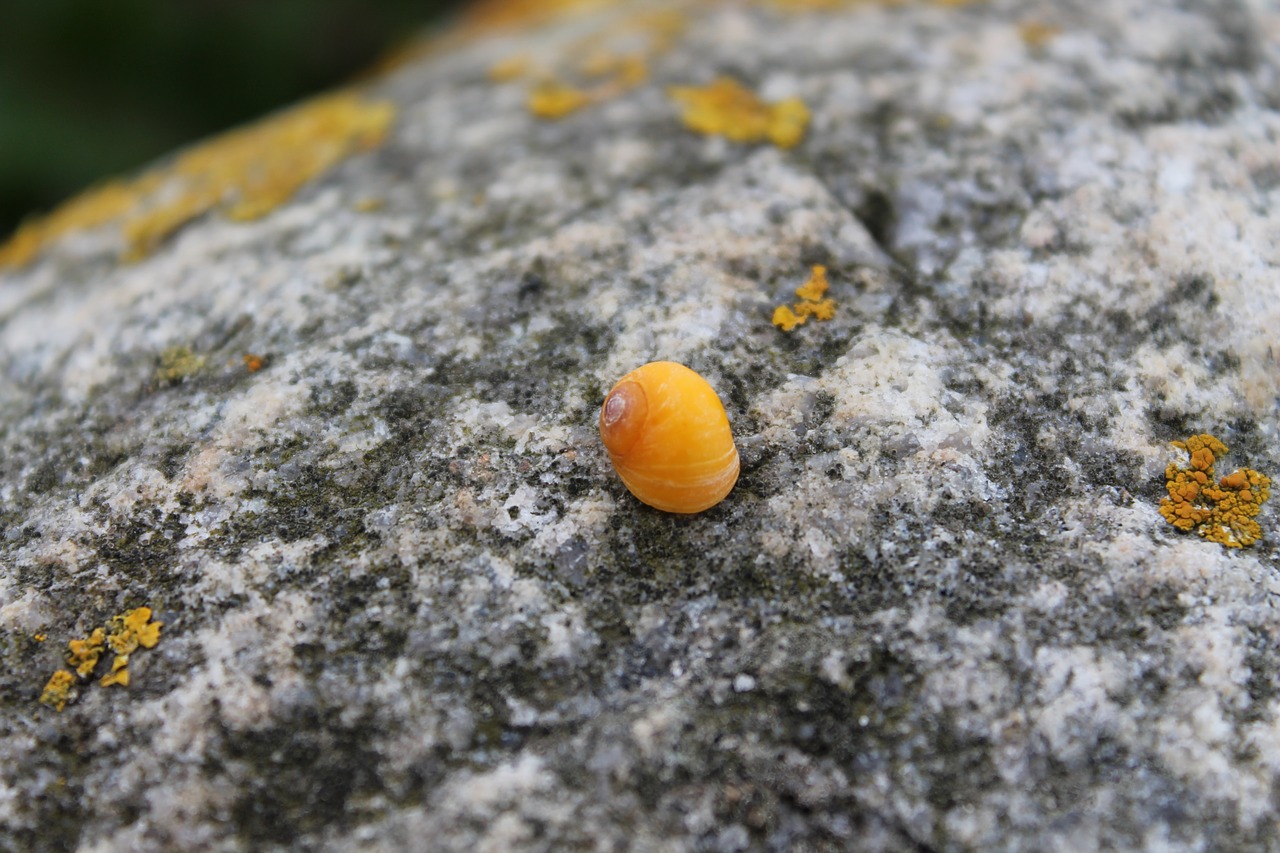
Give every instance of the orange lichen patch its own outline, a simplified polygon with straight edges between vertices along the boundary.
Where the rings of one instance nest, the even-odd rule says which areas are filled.
[[[1062,28],[1036,21],[1027,21],[1018,24],[1018,32],[1021,39],[1026,46],[1033,49],[1043,48],[1054,38],[1061,33]]]
[[[1169,495],[1161,501],[1159,512],[1170,524],[1183,531],[1195,529],[1203,537],[1228,547],[1242,547],[1255,543],[1262,535],[1262,529],[1255,519],[1269,495],[1270,479],[1251,469],[1238,469],[1215,481],[1215,466],[1219,456],[1227,454],[1227,447],[1210,434],[1190,436],[1186,441],[1172,441],[1173,446],[1187,454],[1187,467],[1171,462],[1166,469],[1166,489]]]
[[[46,684],[39,699],[40,703],[52,708],[58,712],[63,711],[68,701],[76,680],[74,675],[68,670],[58,670],[51,677]]]
[[[771,321],[773,325],[778,326],[783,332],[790,332],[798,325],[802,324],[806,321],[807,317],[799,317],[788,305],[782,305],[775,308]]]
[[[815,264],[812,268],[810,278],[799,288],[794,293],[804,301],[815,302],[822,300],[829,286],[826,275],[826,267]]]
[[[82,678],[88,677],[96,666],[105,647],[106,637],[103,628],[96,628],[88,637],[82,640],[69,640],[67,651],[63,654],[67,664]]]
[[[833,318],[835,314],[835,304],[833,299],[828,298],[817,302],[809,302],[801,303],[796,307],[800,309],[798,313],[803,317],[811,316],[818,320],[829,320]]]
[[[251,374],[262,369],[265,363],[262,356],[250,353],[243,356],[243,361],[246,368]]]
[[[828,320],[834,317],[836,305],[834,299],[824,296],[829,287],[824,266],[814,265],[812,269],[810,278],[795,292],[801,301],[791,306],[784,305],[776,307],[771,322],[785,332],[791,332],[796,326],[804,324],[810,317],[820,320]]]
[[[257,219],[290,199],[302,186],[349,156],[380,145],[395,118],[395,107],[389,103],[368,101],[348,91],[324,96],[193,147],[168,164],[128,181],[119,181],[91,190],[42,218],[25,224],[0,250],[0,267],[20,267],[32,261],[44,248],[70,232],[119,223],[125,244],[123,258],[130,261],[142,258],[183,225],[217,208],[233,220]]]
[[[1221,478],[1220,485],[1224,488],[1239,490],[1245,489],[1249,481],[1247,471],[1238,469],[1232,473]]]
[[[793,147],[803,140],[811,115],[803,101],[794,98],[768,104],[739,82],[729,77],[721,77],[704,87],[671,87],[668,95],[682,107],[682,120],[689,129],[706,135],[722,135],[732,141],[745,143],[768,141],[784,149]]]

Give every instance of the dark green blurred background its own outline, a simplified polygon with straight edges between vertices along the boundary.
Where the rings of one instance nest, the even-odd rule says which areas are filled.
[[[460,0],[0,0],[0,241],[27,215],[44,211],[102,177],[129,171],[185,143],[250,119],[347,80],[387,50],[457,9]]]

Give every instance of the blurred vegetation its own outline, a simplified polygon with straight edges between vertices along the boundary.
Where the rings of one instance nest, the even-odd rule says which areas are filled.
[[[387,50],[460,6],[459,0],[0,0],[0,240],[28,214],[43,212],[104,176],[127,172],[186,143],[253,118],[349,79]]]

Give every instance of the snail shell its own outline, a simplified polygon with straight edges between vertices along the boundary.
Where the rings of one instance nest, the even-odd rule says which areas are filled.
[[[642,502],[665,512],[696,513],[716,505],[731,491],[739,475],[740,462],[724,406],[710,385],[694,371],[675,362],[651,362],[625,375],[608,394],[600,412],[600,432],[613,464],[628,490]]]

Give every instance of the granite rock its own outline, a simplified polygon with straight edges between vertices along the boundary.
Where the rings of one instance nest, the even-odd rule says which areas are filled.
[[[397,109],[386,139],[324,171],[260,220],[239,223],[206,211],[131,264],[111,224],[70,230],[0,278],[0,849],[887,850],[1280,849],[1280,559],[1270,505],[1258,544],[1234,550],[1170,527],[1158,513],[1172,441],[1210,432],[1231,447],[1230,465],[1279,472],[1280,11],[1262,0],[995,0],[985,3],[699,3],[678,7],[653,39],[654,4],[586,4],[520,22],[530,4],[494,2],[361,90]],[[681,360],[703,373],[724,398],[743,457],[743,477],[725,503],[696,517],[668,516],[637,503],[613,475],[594,428],[599,403],[616,377],[652,359]],[[731,74],[768,101],[799,97],[813,114],[805,139],[790,149],[699,135],[684,127],[665,87],[702,84]],[[585,44],[644,36],[648,77],[553,121],[530,113],[526,80],[493,80],[493,67],[525,55],[545,73],[571,74]],[[140,605],[165,624],[157,647],[130,655],[128,688],[84,682],[61,714],[36,702],[67,642]],[[837,316],[783,334],[768,319],[818,263],[827,266]]]

